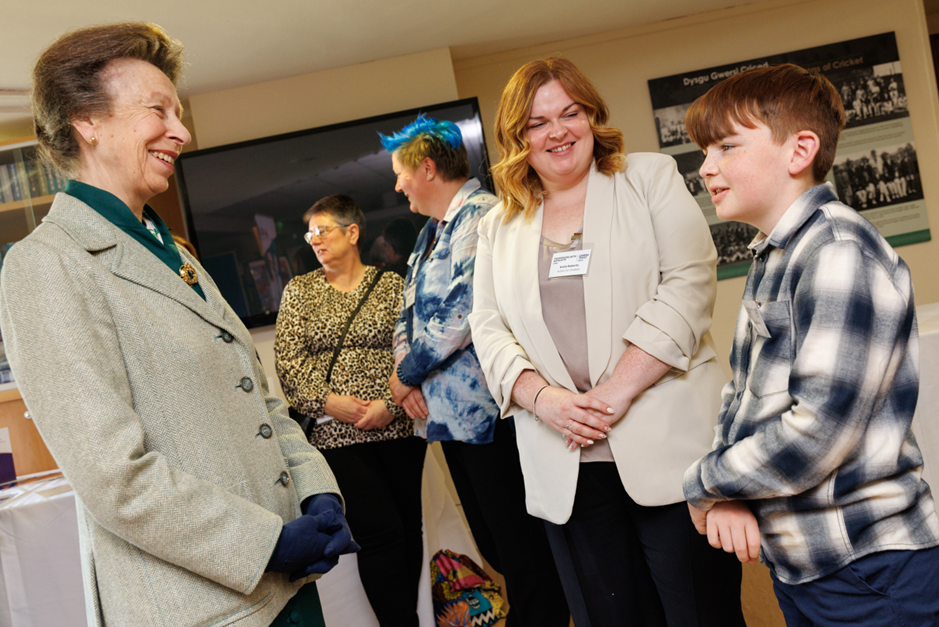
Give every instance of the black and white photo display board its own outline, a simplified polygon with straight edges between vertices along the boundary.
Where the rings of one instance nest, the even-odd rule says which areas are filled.
[[[746,274],[750,261],[747,247],[757,230],[743,223],[722,221],[717,215],[703,180],[697,172],[704,160],[703,152],[689,139],[684,126],[685,115],[691,103],[721,81],[747,69],[790,63],[819,71],[833,83],[841,96],[846,114],[846,126],[840,137],[833,169],[828,175],[841,201],[859,211],[894,247],[930,240],[929,227],[895,35],[891,32],[848,41],[650,80],[649,88],[661,152],[673,156],[689,190],[696,199],[709,224],[718,253],[718,279]]]

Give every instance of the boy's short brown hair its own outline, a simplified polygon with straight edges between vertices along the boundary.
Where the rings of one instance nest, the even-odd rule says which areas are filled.
[[[703,149],[731,135],[733,122],[748,128],[755,128],[757,122],[764,124],[772,133],[774,140],[780,144],[797,131],[810,130],[819,136],[820,146],[811,167],[815,182],[822,182],[833,164],[839,136],[845,124],[845,112],[840,96],[830,81],[818,72],[807,70],[792,64],[785,64],[777,66],[757,68],[739,73],[716,85],[692,104],[686,115],[686,130],[693,141]]]

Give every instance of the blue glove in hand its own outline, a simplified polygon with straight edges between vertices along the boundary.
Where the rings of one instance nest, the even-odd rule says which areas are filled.
[[[334,534],[334,539],[326,548],[325,553],[326,557],[357,552],[361,548],[352,539],[351,533],[344,515],[343,508],[339,500],[333,493],[324,493],[307,498],[301,505],[301,509],[304,515],[316,517],[331,512],[335,515],[335,524],[343,529],[330,529],[329,533]]]
[[[324,493],[307,498],[300,506],[304,516],[320,517],[330,514],[335,515],[334,526],[327,531],[332,534],[333,538],[324,551],[325,558],[310,565],[305,569],[296,571],[291,574],[291,581],[314,574],[324,574],[337,565],[340,555],[358,552],[361,548],[352,538],[341,504],[337,496],[330,493]]]
[[[315,516],[325,511],[330,510],[341,515],[344,514],[342,506],[337,496],[331,493],[322,493],[306,498],[301,504],[301,510],[304,515],[308,515]]]
[[[303,516],[285,525],[266,570],[291,574],[291,581],[314,574],[323,574],[336,565],[340,555],[358,551],[359,547],[352,539],[350,530],[343,514],[341,504],[333,494],[320,494],[305,501],[302,506]]]

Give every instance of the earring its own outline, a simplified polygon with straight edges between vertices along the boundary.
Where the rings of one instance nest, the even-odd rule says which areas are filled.
[[[90,140],[90,142],[92,145],[96,145],[98,140],[96,136],[93,136]]]

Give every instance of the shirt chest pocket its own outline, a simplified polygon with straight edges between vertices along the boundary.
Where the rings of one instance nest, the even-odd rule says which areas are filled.
[[[791,307],[790,301],[762,302],[758,310],[762,318],[770,337],[764,337],[758,334],[754,324],[750,322],[750,331],[752,340],[751,365],[747,383],[749,389],[757,398],[788,391],[789,380],[793,356],[792,351],[793,342]]]
[[[445,298],[447,291],[446,289],[449,284],[451,279],[451,272],[450,253],[449,249],[438,246],[436,250],[423,262],[420,273],[421,275],[421,291],[433,293],[440,298]]]

